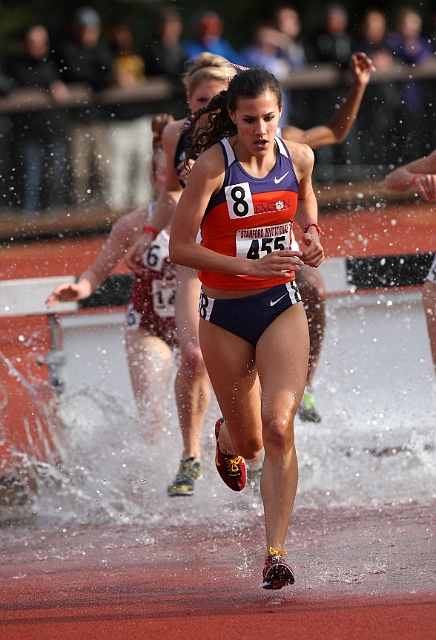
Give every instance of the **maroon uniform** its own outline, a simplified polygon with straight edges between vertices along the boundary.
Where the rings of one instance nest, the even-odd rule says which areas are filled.
[[[178,347],[178,342],[174,317],[174,308],[176,288],[176,268],[169,258],[169,236],[166,231],[162,231],[143,255],[141,262],[142,271],[140,275],[136,275],[126,314],[126,324],[129,329],[143,328],[151,335],[157,336],[163,340],[171,347]]]

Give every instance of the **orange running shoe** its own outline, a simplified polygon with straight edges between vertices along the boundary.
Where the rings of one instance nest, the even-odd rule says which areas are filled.
[[[276,550],[271,546],[269,549],[269,555],[266,559],[263,571],[263,579],[262,588],[269,589],[280,589],[288,585],[292,585],[294,582],[294,575],[290,566],[283,560],[282,556],[287,554],[287,552],[282,550]]]
[[[245,461],[242,456],[234,456],[230,454],[224,454],[220,451],[218,443],[219,431],[224,422],[224,418],[220,418],[215,425],[215,434],[217,442],[216,447],[216,457],[215,462],[218,472],[225,483],[228,487],[235,491],[240,491],[245,487],[247,476]]]

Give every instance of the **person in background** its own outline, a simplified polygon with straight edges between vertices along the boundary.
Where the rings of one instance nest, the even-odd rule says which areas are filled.
[[[184,47],[187,58],[192,59],[204,52],[209,52],[223,57],[234,63],[243,64],[239,55],[234,49],[230,43],[222,37],[224,24],[220,16],[215,11],[206,11],[202,10],[193,14],[191,22],[194,35],[194,39],[185,42]]]
[[[427,156],[418,159],[396,169],[387,175],[385,181],[386,186],[389,190],[402,191],[407,191],[413,189],[426,202],[436,202],[436,150],[435,150]],[[431,351],[434,365],[436,372],[436,254],[422,289],[422,297],[426,318]]]
[[[26,29],[21,40],[21,54],[7,60],[7,72],[12,83],[19,87],[33,88],[47,94],[52,100],[51,108],[47,110],[30,110],[14,112],[11,116],[14,146],[13,153],[15,166],[20,169],[18,179],[21,183],[20,198],[22,211],[33,213],[61,205],[63,193],[67,181],[66,112],[62,107],[69,98],[68,88],[62,80],[50,53],[50,42],[47,30],[43,25],[37,24]]]
[[[210,399],[210,385],[199,345],[198,334],[198,295],[200,284],[195,270],[178,266],[177,273],[176,324],[180,343],[180,364],[176,380],[176,393],[188,400],[181,407],[179,418],[182,432],[183,448],[179,469],[173,481],[168,487],[168,492],[171,497],[193,493],[195,481],[201,476],[201,436],[204,420]],[[184,165],[185,153],[188,143],[184,132],[185,118],[167,124],[163,131],[162,142],[167,159],[166,181],[158,199],[149,226],[132,246],[125,257],[127,263],[133,271],[138,260],[160,230],[167,227],[171,222],[175,207],[190,176]],[[188,103],[192,113],[206,106],[217,93],[226,89],[230,78],[236,74],[236,70],[224,57],[204,52],[190,62],[183,77]]]
[[[314,49],[317,62],[334,62],[344,70],[347,65],[354,47],[352,38],[348,32],[349,15],[347,9],[342,5],[338,3],[327,3],[323,9],[321,27],[312,35],[312,44]]]
[[[162,426],[166,419],[163,413],[164,400],[156,398],[156,383],[162,389],[167,389],[171,379],[174,363],[174,352],[179,346],[174,319],[174,309],[176,290],[175,265],[170,262],[168,255],[169,228],[160,233],[138,263],[138,267],[125,317],[125,344],[127,361],[136,404],[141,418],[151,425],[147,436],[152,437],[154,431]],[[63,283],[46,300],[47,307],[52,308],[59,303],[85,299],[98,289],[113,268],[117,265],[148,221],[154,206],[152,201],[149,206],[125,214],[114,225],[103,247],[91,266],[80,276],[77,283]],[[160,147],[156,147],[153,156],[151,181],[157,194],[164,184],[166,167],[165,155]],[[177,395],[176,402],[183,402],[183,398]]]
[[[428,85],[424,82],[416,81],[411,79],[399,83],[400,103],[397,120],[398,124],[398,145],[401,151],[396,155],[404,161],[409,162],[425,154],[425,145],[428,139],[428,128],[426,124],[427,106],[430,101],[428,91]],[[431,45],[426,38],[422,36],[422,18],[416,10],[409,7],[403,7],[397,11],[394,22],[394,29],[387,34],[386,39],[397,64],[403,64],[413,68],[430,61],[435,58]],[[433,135],[434,127],[430,126]],[[433,117],[431,123],[435,122]]]
[[[107,200],[110,176],[107,127],[104,118],[104,110],[95,103],[70,110],[70,152],[72,168],[73,198],[77,204],[102,204]],[[100,40],[101,30],[101,19],[98,13],[91,7],[84,6],[77,9],[72,17],[71,34],[65,41],[56,44],[55,53],[65,83],[83,83],[89,87],[91,102],[93,97],[92,92],[107,88],[111,84],[113,56],[108,46]]]
[[[109,107],[108,133],[110,170],[110,204],[113,209],[144,206],[151,198],[151,186],[149,181],[152,143],[151,116],[147,114],[147,108],[143,101],[134,100],[130,102],[119,102]],[[108,28],[108,41],[114,57],[112,86],[127,90],[142,85],[146,82],[145,60],[138,53],[135,47],[133,30],[122,18],[111,23]]]
[[[187,58],[181,40],[183,30],[183,26],[180,13],[176,7],[165,7],[160,11],[152,40],[146,44],[144,51],[144,55],[146,71],[146,76],[155,76],[164,75],[175,81],[179,81],[184,71],[184,66]]]
[[[312,45],[309,39],[303,32],[300,16],[296,9],[288,5],[282,5],[275,10],[273,17],[274,23],[276,27],[281,33],[287,37],[287,45],[285,54],[290,61],[293,69],[303,69],[310,63],[315,62],[315,53]]]
[[[353,39],[348,32],[348,23],[349,17],[347,9],[339,3],[328,3],[323,8],[321,27],[311,36],[317,62],[335,64],[339,70],[345,70],[355,47]],[[317,151],[316,158],[315,177],[322,182],[340,179],[349,179],[351,170],[356,174],[360,169],[360,147],[356,128],[353,128],[344,143],[333,147],[331,145],[325,146]],[[341,85],[330,88],[325,88],[320,92],[315,91],[314,104],[321,106],[312,115],[315,123],[320,123],[325,120],[327,114],[332,112],[342,103],[346,96],[347,88]],[[341,164],[343,169],[336,168]]]
[[[287,55],[289,38],[276,29],[272,21],[264,21],[256,24],[253,29],[252,36],[252,43],[241,51],[243,62],[248,68],[261,68],[266,70],[273,74],[280,82],[288,78],[292,70],[291,62]],[[289,91],[283,91],[282,87],[283,107],[280,119],[279,126],[283,127],[289,123],[292,112],[292,105]]]
[[[274,23],[279,32],[285,36],[287,40],[286,50],[281,54],[289,61],[293,71],[300,72],[315,60],[315,54],[310,41],[303,32],[300,16],[296,9],[288,5],[284,5],[277,8],[273,15]],[[307,89],[301,88],[292,92],[292,122],[294,125],[304,129],[309,127],[314,121],[311,112],[313,108],[311,97],[311,91]],[[291,91],[287,90],[289,102],[291,100]]]
[[[376,172],[376,165],[386,166],[391,159],[393,139],[392,134],[395,128],[400,101],[397,83],[378,82],[372,84],[367,88],[358,117],[357,128],[361,133],[360,138],[360,145],[363,163],[374,166]],[[385,71],[391,69],[395,66],[394,58],[387,40],[387,19],[382,10],[376,7],[370,7],[365,10],[358,23],[356,33],[356,50],[365,52],[372,60],[376,71]]]

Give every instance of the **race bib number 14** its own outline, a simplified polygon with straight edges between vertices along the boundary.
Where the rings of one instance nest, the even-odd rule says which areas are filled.
[[[236,253],[237,257],[244,257],[250,259],[259,259],[272,252],[288,249],[290,248],[290,239],[291,223],[284,223],[282,224],[239,230],[236,236]]]
[[[156,315],[162,318],[171,318],[175,316],[175,311],[176,279],[170,281],[160,280],[152,280],[153,308]]]

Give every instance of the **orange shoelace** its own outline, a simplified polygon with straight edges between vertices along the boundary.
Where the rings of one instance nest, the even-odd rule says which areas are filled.
[[[277,550],[272,547],[269,547],[269,555],[272,556],[280,556],[287,555],[287,551],[283,550]]]

